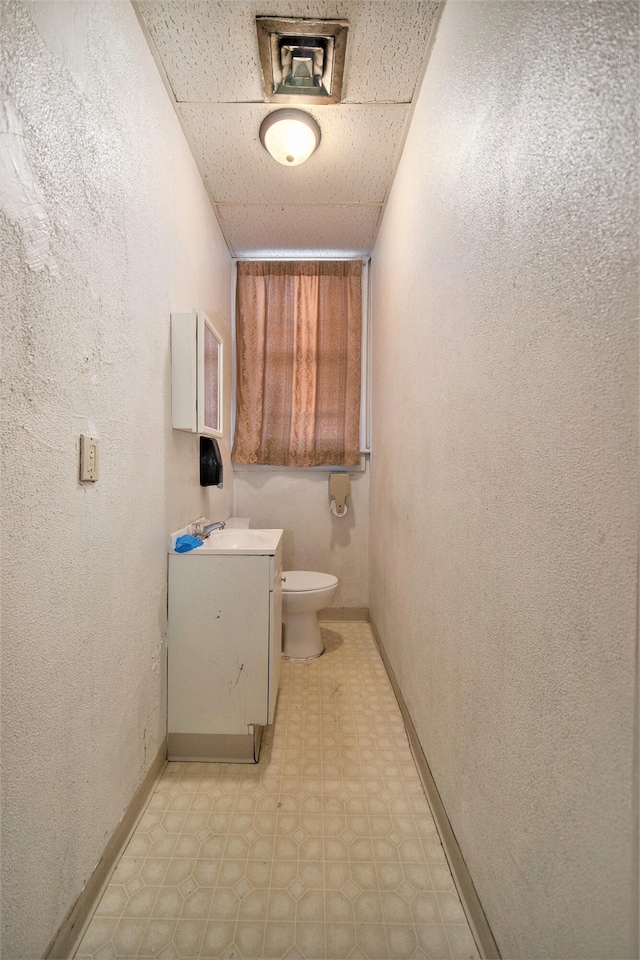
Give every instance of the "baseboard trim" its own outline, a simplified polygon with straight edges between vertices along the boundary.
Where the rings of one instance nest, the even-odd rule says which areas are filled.
[[[367,607],[325,608],[319,612],[318,617],[319,621],[332,622],[348,622],[352,621],[369,622],[369,608]]]
[[[375,642],[381,656],[403,716],[410,745],[421,781],[434,818],[462,905],[477,945],[484,960],[500,960],[501,956],[491,930],[468,868],[464,859],[436,785],[407,706],[390,663],[380,635],[374,622],[370,620],[370,625]]]
[[[74,957],[97,905],[113,873],[121,855],[138,823],[150,799],[159,778],[166,765],[166,738],[162,743],[154,760],[143,782],[136,792],[121,820],[108,843],[93,873],[47,948],[44,957],[62,960]]]

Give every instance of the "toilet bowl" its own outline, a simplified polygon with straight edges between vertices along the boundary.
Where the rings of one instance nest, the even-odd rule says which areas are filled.
[[[283,654],[286,659],[305,660],[320,656],[324,651],[316,612],[328,606],[334,596],[338,586],[338,578],[328,574],[306,571],[283,571],[283,604],[284,638]]]

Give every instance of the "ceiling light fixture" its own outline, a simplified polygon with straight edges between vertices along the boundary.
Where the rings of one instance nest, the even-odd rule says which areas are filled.
[[[260,128],[260,140],[265,148],[275,160],[286,166],[296,166],[306,161],[318,147],[321,139],[321,133],[319,125],[311,115],[303,111],[295,109],[280,109],[268,114],[263,121]]]

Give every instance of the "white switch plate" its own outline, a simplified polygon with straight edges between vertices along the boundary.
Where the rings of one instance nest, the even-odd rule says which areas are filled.
[[[98,477],[98,439],[87,435],[80,435],[80,481],[97,481]]]

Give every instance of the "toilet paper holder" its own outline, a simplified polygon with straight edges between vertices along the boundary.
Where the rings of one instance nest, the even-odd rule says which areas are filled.
[[[348,507],[346,503],[346,497],[350,495],[351,491],[350,482],[350,475],[345,473],[334,473],[329,475],[329,494],[331,502],[330,505],[331,512],[338,517],[344,517],[348,511]]]

